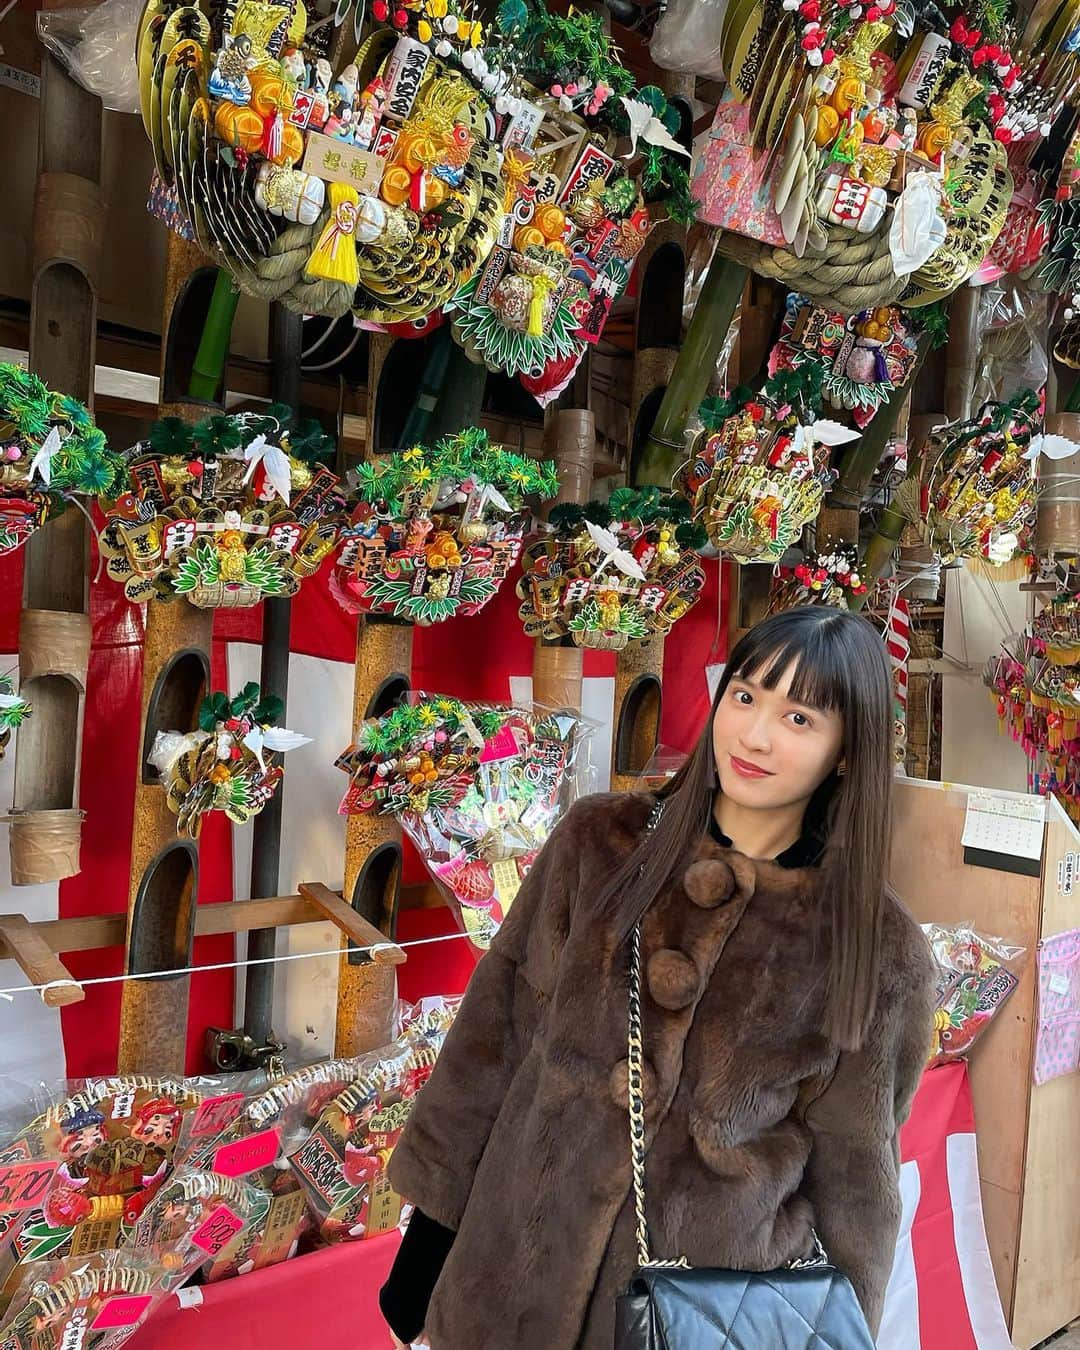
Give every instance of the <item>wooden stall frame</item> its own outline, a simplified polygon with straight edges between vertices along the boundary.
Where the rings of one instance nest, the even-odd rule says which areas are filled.
[[[970,1059],[984,1219],[991,1258],[1007,1324],[1017,1350],[1029,1350],[1080,1315],[1080,1172],[1070,1164],[1068,1145],[1080,1116],[1080,1073],[1033,1086],[1032,1072],[1037,1024],[1037,945],[1045,938],[1080,925],[1080,893],[1067,898],[1058,887],[1058,865],[1067,853],[1080,851],[1080,834],[1055,800],[1047,803],[1040,877],[965,864],[961,839],[969,794],[1029,800],[1024,794],[907,778],[898,782],[891,880],[918,922],[963,923],[1025,949],[1016,990],[975,1047]]]

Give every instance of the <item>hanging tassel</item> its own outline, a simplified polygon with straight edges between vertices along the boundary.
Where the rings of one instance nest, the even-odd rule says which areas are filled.
[[[542,336],[544,329],[544,317],[545,301],[548,295],[558,284],[555,279],[543,273],[539,273],[532,278],[533,286],[529,309],[527,331],[528,335],[535,337]]]
[[[266,156],[270,161],[276,162],[281,153],[282,149],[284,122],[279,108],[272,117],[268,118],[265,125],[264,146]]]
[[[358,283],[359,275],[354,234],[357,224],[359,197],[355,189],[343,183],[329,183],[328,188],[330,216],[314,249],[305,269],[308,275],[339,282],[354,288]]]

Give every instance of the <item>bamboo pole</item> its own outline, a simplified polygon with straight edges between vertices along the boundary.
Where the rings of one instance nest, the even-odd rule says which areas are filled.
[[[552,431],[552,454],[557,463],[560,488],[552,506],[566,502],[584,504],[591,495],[595,449],[595,417],[588,409],[555,409],[550,423]],[[547,641],[538,637],[535,645],[533,663],[533,700],[543,706],[580,710],[582,700],[583,650],[568,640]]]
[[[73,508],[29,539],[24,550],[24,584],[19,646],[21,692],[34,706],[36,715],[21,727],[16,739],[13,818],[9,836],[12,879],[15,885],[57,881],[78,872],[81,817],[78,807],[84,703],[90,643],[88,603],[88,534],[84,515]],[[104,207],[100,189],[102,108],[99,100],[75,83],[52,56],[43,51],[37,180],[32,241],[34,274],[30,314],[29,365],[49,386],[94,407],[98,263],[104,232]]]
[[[400,885],[402,828],[393,815],[370,811],[348,816],[343,897],[361,916],[391,938],[394,934]],[[346,940],[340,957],[335,1042],[336,1055],[356,1055],[385,1043],[389,1035],[396,985],[393,969],[374,962],[366,956],[353,951]],[[353,735],[366,718],[382,714],[408,691],[411,669],[413,625],[369,615],[359,620],[354,680]]]
[[[636,483],[670,487],[674,475],[685,456],[684,433],[706,394],[715,370],[716,361],[741,298],[747,273],[740,265],[714,254],[681,349],[652,429],[643,447]]]
[[[190,966],[198,888],[198,846],[177,838],[176,819],[167,808],[165,793],[145,759],[153,729],[159,718],[172,729],[194,728],[208,673],[214,611],[197,609],[181,598],[169,604],[148,603],[143,651],[141,740],[137,767],[125,968],[131,974]],[[151,1068],[157,1072],[184,1072],[186,1057],[190,976],[164,976],[159,980],[128,981],[122,987],[118,1071],[131,1072]],[[180,316],[180,303],[193,273],[207,265],[204,255],[194,246],[170,234],[167,247],[163,318],[161,391],[171,386],[166,366],[174,346],[172,338]],[[206,414],[206,404],[181,399],[159,406],[159,414],[194,423]],[[228,296],[215,285],[216,308],[212,302],[208,324],[216,329]],[[207,369],[195,376],[218,387],[222,376]],[[215,348],[224,364],[228,344],[217,340]]]

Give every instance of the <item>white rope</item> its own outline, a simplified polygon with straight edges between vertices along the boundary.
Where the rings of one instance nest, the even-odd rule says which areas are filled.
[[[71,987],[82,988],[119,982],[168,978],[213,971],[230,970],[262,964],[273,964],[328,956],[340,957],[345,950],[351,954],[372,954],[396,948],[404,950],[469,937],[467,933],[459,932],[402,942],[387,941],[374,944],[368,947],[336,948],[323,951],[294,953],[281,956],[264,957],[186,967],[163,971],[143,972],[77,980],[73,979],[57,980],[38,985],[26,985],[0,989],[0,997],[11,1002],[15,994],[40,993],[43,997],[46,990]]]

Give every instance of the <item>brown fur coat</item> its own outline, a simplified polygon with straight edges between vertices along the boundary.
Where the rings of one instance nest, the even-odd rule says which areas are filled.
[[[816,873],[750,860],[705,838],[693,865],[654,902],[643,924],[643,1005],[647,1114],[647,1205],[654,1256],[685,1255],[693,1265],[768,1270],[809,1252],[812,1221],[835,1264],[850,1277],[874,1330],[879,1322],[899,1218],[897,1130],[907,1113],[929,1047],[932,965],[921,931],[900,905],[890,902],[885,918],[882,975],[872,1033],[860,1052],[839,1054],[821,1033],[826,949],[814,921]],[[635,793],[586,797],[568,813],[537,860],[490,952],[480,962],[457,1020],[390,1163],[396,1190],[458,1234],[431,1300],[426,1330],[436,1350],[611,1350],[614,1303],[636,1266],[626,1098],[627,954],[593,904],[613,868],[639,838],[654,799]]]

